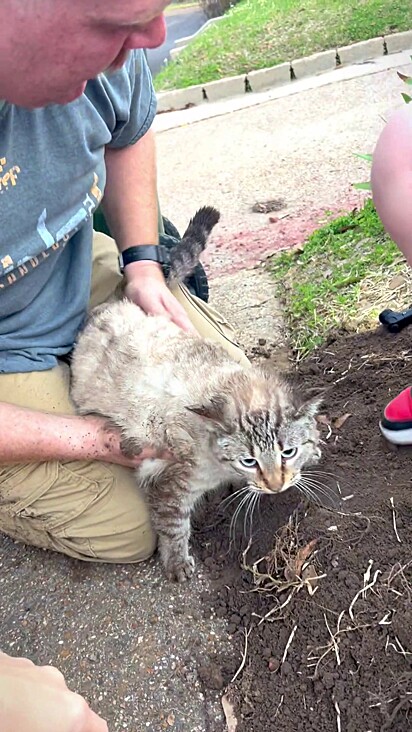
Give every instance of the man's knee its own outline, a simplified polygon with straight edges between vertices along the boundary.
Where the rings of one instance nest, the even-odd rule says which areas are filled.
[[[132,470],[113,464],[72,462],[63,464],[53,463],[41,463],[37,465],[23,466],[17,472],[12,468],[6,470],[1,483],[4,489],[0,493],[0,530],[14,538],[25,543],[60,552],[77,559],[94,562],[135,562],[144,561],[152,555],[156,546],[156,536],[151,524],[149,509],[143,493],[139,490]],[[25,480],[21,479],[23,470]]]
[[[130,527],[130,519],[126,530],[119,524],[117,530],[110,533],[94,536],[91,528],[89,536],[78,535],[76,524],[63,533],[58,530],[45,530],[39,521],[28,517],[16,516],[5,516],[0,513],[0,531],[13,539],[25,544],[61,553],[74,559],[91,562],[124,563],[136,563],[148,560],[156,551],[157,539],[149,518],[144,522],[137,520],[135,526]]]
[[[143,493],[138,489],[132,470],[112,465],[108,468],[113,475],[113,481],[109,491],[102,493],[101,498],[75,520],[53,535],[54,548],[71,556],[87,561],[115,563],[129,563],[145,561],[152,556],[156,548],[156,535],[152,526],[148,506]]]
[[[92,561],[112,563],[139,563],[147,560],[155,553],[157,542],[156,535],[151,525],[150,519],[143,525],[139,521],[135,527],[104,537],[95,538],[90,540],[90,544],[92,551],[91,555],[86,549],[83,557],[78,557],[88,561]],[[66,554],[70,552],[70,546],[68,545]],[[77,549],[81,549],[78,544]]]

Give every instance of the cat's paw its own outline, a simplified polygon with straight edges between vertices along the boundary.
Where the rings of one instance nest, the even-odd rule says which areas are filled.
[[[178,558],[170,559],[165,567],[165,570],[167,578],[172,581],[181,583],[190,580],[190,579],[194,573],[195,564],[193,558],[189,555],[186,559]]]

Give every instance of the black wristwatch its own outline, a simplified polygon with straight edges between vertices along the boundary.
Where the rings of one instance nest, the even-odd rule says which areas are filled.
[[[160,244],[158,245],[142,245],[130,247],[128,248],[119,255],[119,262],[120,272],[123,274],[125,266],[133,262],[147,260],[156,262],[160,264],[166,277],[170,268],[170,255],[168,249]]]

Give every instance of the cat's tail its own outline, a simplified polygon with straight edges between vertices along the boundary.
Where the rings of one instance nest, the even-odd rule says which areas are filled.
[[[206,247],[207,241],[212,230],[218,222],[220,218],[220,214],[218,210],[210,206],[206,206],[199,209],[191,220],[180,242],[170,250],[170,270],[167,279],[169,286],[172,287],[176,284],[182,282],[192,273],[199,261],[200,256]]]

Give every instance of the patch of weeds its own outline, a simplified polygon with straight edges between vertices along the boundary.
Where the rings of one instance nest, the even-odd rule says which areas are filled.
[[[379,312],[385,308],[401,309],[409,306],[410,288],[412,280],[409,268],[399,250],[385,232],[370,198],[361,210],[355,210],[330,222],[312,234],[301,248],[276,255],[269,260],[268,266],[276,282],[278,294],[283,303],[291,335],[291,344],[298,359],[302,359],[323,343],[331,333],[343,328],[352,331],[365,330],[377,326]]]

